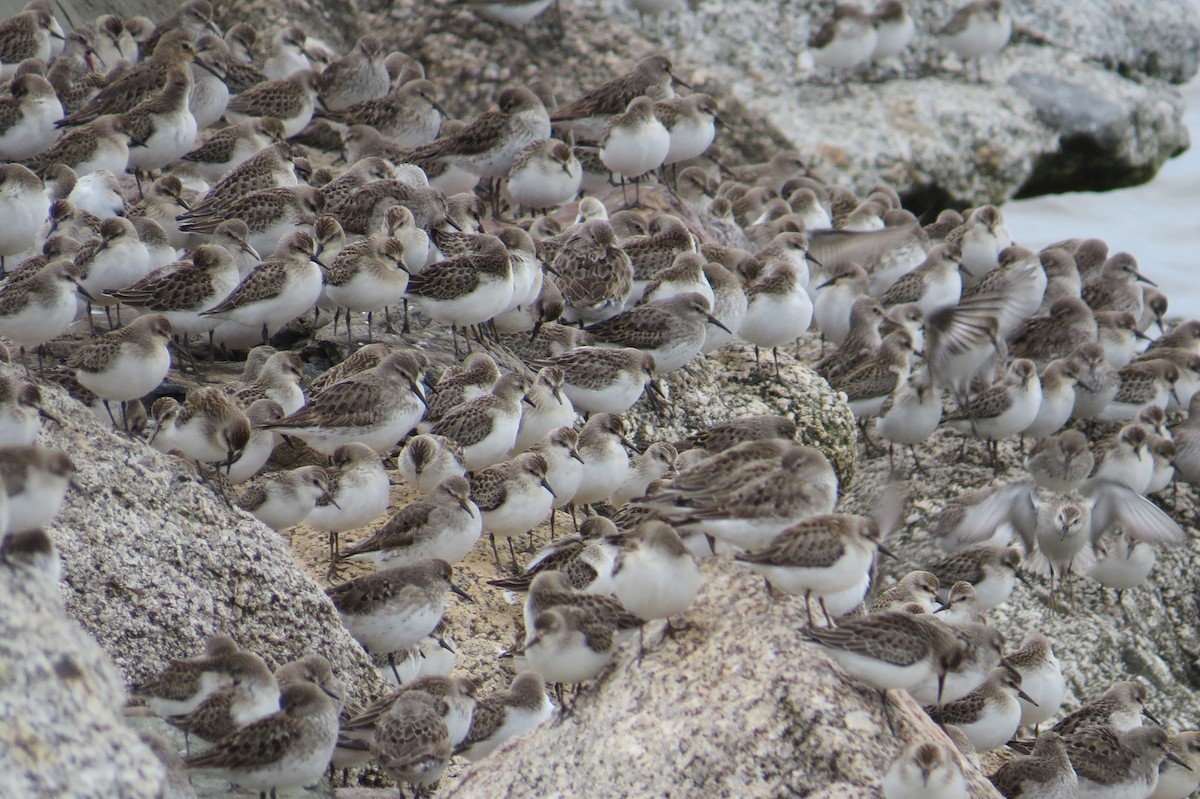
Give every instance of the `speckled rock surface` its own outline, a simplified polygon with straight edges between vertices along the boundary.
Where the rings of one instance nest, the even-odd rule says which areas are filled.
[[[1083,5],[1017,0],[1008,3],[1015,21],[1014,45],[985,65],[986,84],[968,84],[957,58],[943,54],[932,35],[949,17],[955,5],[947,0],[909,2],[919,33],[904,58],[871,69],[862,80],[836,86],[828,73],[810,71],[803,44],[830,6],[816,0],[770,3],[697,0],[687,12],[644,23],[620,0],[606,0],[596,6],[564,4],[565,31],[560,36],[546,18],[518,32],[479,20],[465,8],[443,9],[412,0],[384,4],[361,0],[360,7],[376,16],[379,30],[393,29],[393,42],[425,64],[434,82],[455,87],[447,100],[459,114],[494,96],[500,84],[542,78],[564,99],[625,69],[634,60],[656,50],[673,54],[678,73],[700,90],[716,94],[734,131],[722,134],[715,153],[723,159],[763,158],[789,143],[807,157],[821,177],[862,190],[883,179],[893,184],[917,206],[998,202],[1017,194],[1117,187],[1149,180],[1165,160],[1189,145],[1179,95],[1171,86],[1195,74],[1200,43],[1200,18],[1187,0],[1161,0],[1132,7],[1114,0],[1090,0]],[[1100,95],[1115,112],[1095,138],[1077,123],[1092,111],[1089,98]],[[1030,87],[1030,72],[1060,87],[1053,101]]]
[[[135,684],[173,659],[201,652],[206,635],[219,631],[233,636],[240,644],[262,655],[272,667],[309,651],[322,654],[361,691],[370,689],[373,672],[365,656],[345,631],[319,586],[295,562],[286,540],[241,511],[235,510],[186,463],[112,432],[81,405],[55,391],[50,393],[51,410],[63,424],[46,423],[38,443],[67,450],[77,465],[76,484],[50,531],[65,561],[61,586],[66,609],[100,644],[121,671],[126,684]]]
[[[166,769],[123,722],[121,715],[125,698],[124,677],[98,643],[66,613],[56,587],[43,578],[0,563],[0,719],[0,772],[3,776],[2,794],[15,797],[106,796],[140,799],[163,796]]]
[[[546,15],[521,31],[478,19],[468,8],[411,0],[228,0],[215,4],[218,22],[250,21],[268,32],[287,24],[301,24],[310,35],[343,49],[370,29],[423,63],[454,114],[475,113],[507,83],[541,78],[563,100],[624,70],[636,59],[657,50],[671,53],[679,74],[700,90],[718,95],[731,132],[723,133],[713,153],[727,160],[763,159],[786,145],[802,151],[822,178],[864,190],[881,180],[891,183],[918,209],[999,201],[1019,195],[1114,188],[1149,181],[1164,161],[1189,146],[1179,95],[1172,87],[1195,74],[1200,51],[1200,15],[1189,0],[1158,0],[1136,4],[1107,0],[1066,4],[1041,0],[1008,0],[1015,27],[1012,45],[985,65],[986,84],[965,83],[962,64],[939,49],[934,34],[949,18],[956,4],[950,0],[912,0],[907,4],[917,23],[918,35],[906,53],[842,83],[826,72],[814,71],[804,45],[831,6],[821,0],[693,0],[687,12],[642,23],[622,0],[562,4],[565,29],[560,33]],[[60,5],[65,23],[102,13],[163,15],[164,7],[142,0],[67,0]],[[22,0],[0,0],[0,14],[18,9]]]
[[[689,628],[660,642],[659,625],[652,625],[643,658],[638,662],[636,641],[621,648],[614,666],[578,699],[572,714],[558,726],[545,726],[502,749],[464,774],[450,797],[465,799],[562,795],[593,796],[764,797],[795,796],[854,799],[878,797],[878,782],[896,751],[895,741],[923,737],[942,740],[942,734],[907,695],[892,704],[893,734],[883,719],[878,692],[848,685],[824,655],[802,640],[803,602],[771,600],[760,578],[723,557],[704,562],[705,587],[684,620]],[[998,797],[975,773],[972,778],[974,797]]]

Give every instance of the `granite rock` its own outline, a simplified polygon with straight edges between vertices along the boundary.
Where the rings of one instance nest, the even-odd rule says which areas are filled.
[[[40,574],[16,570],[7,564],[0,564],[0,714],[6,720],[0,733],[0,773],[4,774],[4,794],[10,796],[119,796],[138,799],[162,796],[167,774],[164,766],[120,718],[125,698],[124,677],[94,638],[66,613],[58,589]]]
[[[643,655],[639,660],[636,641],[622,647],[611,667],[575,700],[572,713],[556,726],[552,722],[509,744],[466,771],[449,797],[464,799],[559,795],[754,797],[801,796],[824,799],[870,799],[878,796],[878,783],[902,742],[924,737],[945,742],[944,735],[905,693],[891,692],[889,730],[877,691],[847,683],[835,666],[800,634],[805,623],[802,598],[780,601],[769,597],[761,578],[725,558],[707,560],[701,567],[707,581],[675,638],[660,639],[661,623],[651,626]],[[976,799],[992,799],[999,796],[964,759]]]
[[[20,677],[0,683],[0,704],[7,719],[24,718],[19,708],[38,708],[26,726],[12,727],[9,734],[26,736],[28,747],[0,747],[19,759],[19,772],[46,790],[36,795],[100,795],[80,788],[95,773],[95,785],[112,784],[111,796],[158,796],[149,786],[158,772],[119,720],[127,686],[139,682],[174,659],[200,653],[207,635],[220,630],[263,657],[273,667],[312,651],[326,656],[360,702],[383,690],[369,659],[344,629],[319,584],[299,567],[285,539],[229,504],[216,476],[201,477],[191,465],[112,431],[83,406],[58,391],[43,387],[48,409],[61,423],[46,422],[37,443],[67,451],[77,466],[74,485],[49,531],[63,558],[63,578],[53,599],[0,586],[5,645],[0,652],[0,671]],[[64,655],[82,661],[76,687],[63,693],[55,689],[73,683],[48,666]],[[57,785],[76,786],[60,794],[51,789]]]

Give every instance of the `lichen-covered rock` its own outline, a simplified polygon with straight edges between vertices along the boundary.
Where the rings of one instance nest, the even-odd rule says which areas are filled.
[[[614,666],[574,702],[574,711],[557,726],[545,726],[503,748],[465,773],[449,797],[464,799],[565,795],[591,796],[818,797],[822,799],[874,799],[883,774],[902,743],[921,737],[945,741],[940,731],[906,694],[891,692],[890,730],[877,691],[848,683],[818,648],[803,641],[803,600],[772,600],[759,576],[723,558],[704,562],[705,587],[684,620],[688,628],[663,641],[653,624],[640,660],[635,642],[621,649]],[[968,765],[974,797],[991,799],[999,795]]]
[[[0,563],[0,714],[0,768],[5,796],[118,796],[133,799],[161,797],[167,777],[164,765],[140,742],[136,733],[122,723],[121,713],[125,698],[124,678],[95,640],[67,615],[57,589],[43,576]]]

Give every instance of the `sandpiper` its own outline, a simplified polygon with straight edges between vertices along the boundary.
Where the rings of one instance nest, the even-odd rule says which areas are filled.
[[[1075,390],[1081,375],[1080,366],[1076,361],[1064,358],[1053,361],[1044,368],[1038,376],[1041,387],[1041,402],[1033,422],[1021,432],[1022,436],[1035,439],[1040,439],[1058,432],[1068,421],[1073,411],[1076,394]]]
[[[32,171],[18,163],[0,165],[0,214],[10,221],[0,235],[0,270],[4,265],[3,258],[29,250],[34,244],[40,228],[48,215],[51,204],[45,185]]]
[[[60,450],[35,446],[11,446],[0,449],[0,476],[7,493],[7,533],[22,534],[50,525],[62,506],[66,493],[76,469],[69,456]]]
[[[130,142],[128,168],[138,174],[158,169],[186,154],[193,146],[198,131],[197,122],[188,105],[188,98],[192,88],[191,74],[181,67],[172,67],[161,93],[144,100],[124,115]]]
[[[435,140],[426,156],[441,160],[446,160],[470,172],[490,179],[501,178],[507,174],[519,152],[533,142],[550,138],[550,119],[544,106],[536,94],[524,87],[511,87],[502,91],[497,98],[497,108],[484,113],[472,120],[458,133]]]
[[[1169,735],[1160,727],[1141,727],[1123,731],[1107,725],[1097,725],[1081,729],[1064,736],[1068,755],[1078,777],[1080,799],[1095,799],[1106,796],[1123,796],[1134,797],[1149,796],[1158,785],[1159,769],[1164,760],[1185,765],[1169,748]]]
[[[136,229],[130,220],[120,217],[109,217],[101,223],[98,237],[84,244],[76,254],[74,261],[83,274],[80,280],[81,287],[96,299],[97,304],[110,305],[114,302],[104,294],[126,288],[148,275],[149,269],[149,253],[139,239]]]
[[[235,124],[259,118],[276,118],[282,123],[285,139],[301,132],[311,121],[318,93],[318,77],[311,70],[304,70],[287,77],[253,86],[230,100],[226,113],[227,119]]]
[[[1136,260],[1129,253],[1118,253],[1106,260],[1098,273],[1085,277],[1080,296],[1094,311],[1114,311],[1131,313],[1136,319],[1140,318],[1144,307],[1140,282],[1154,287],[1155,284],[1139,272]]]
[[[270,399],[279,404],[285,415],[298,411],[305,404],[305,396],[300,384],[304,377],[304,363],[296,352],[274,352],[266,359],[251,382],[227,384],[224,389],[240,407],[247,408],[253,403],[261,399]]]
[[[462,448],[464,463],[468,470],[473,471],[500,462],[514,446],[519,427],[526,383],[524,378],[516,373],[509,373],[498,380],[491,393],[473,399],[452,410],[430,430],[430,434],[443,436],[456,442]]]
[[[1092,472],[1095,461],[1086,437],[1078,430],[1067,430],[1060,434],[1040,440],[1030,452],[1025,464],[1027,469],[1039,487],[1054,491],[1067,492],[1077,489]]]
[[[918,570],[907,573],[896,585],[879,593],[871,604],[870,611],[875,612],[898,609],[902,605],[912,602],[921,606],[926,613],[932,613],[937,603],[940,584],[938,578],[930,572]]]
[[[326,66],[318,79],[318,88],[323,106],[333,112],[341,111],[357,103],[370,100],[384,95],[390,87],[390,82],[384,62],[387,54],[385,50],[382,37],[376,34],[368,34],[361,37],[347,54]]]
[[[732,545],[751,550],[764,548],[783,531],[814,516],[831,513],[836,503],[838,480],[829,462],[818,450],[802,445],[788,443],[778,455],[763,460],[757,473],[745,480],[731,479],[724,485],[706,486],[706,491],[681,500],[681,505],[652,498],[646,503],[663,511],[678,529],[703,532]]]
[[[127,401],[137,399],[147,394],[160,384],[170,368],[170,354],[168,348],[171,330],[169,321],[162,315],[141,316],[125,327],[100,336],[75,352],[72,358],[76,379],[87,389],[101,398],[107,407],[109,401]]]
[[[374,312],[399,303],[404,299],[410,276],[404,262],[403,244],[393,239],[371,237],[345,247],[325,272],[325,296],[335,307],[347,310],[347,330],[349,330],[349,312],[366,312],[370,338]]]
[[[429,81],[424,79],[416,79],[400,85],[387,95],[356,103],[338,112],[330,114],[330,117],[349,126],[367,125],[402,149],[410,150],[429,143],[436,137],[442,121],[442,111],[437,99],[436,87]]]
[[[814,626],[810,600],[815,593],[825,613],[827,623],[833,625],[823,603],[824,595],[837,593],[854,587],[870,569],[881,540],[894,524],[890,521],[882,528],[876,519],[850,514],[822,514],[779,532],[765,548],[735,555],[735,560],[749,564],[752,569],[764,575],[769,585],[793,594],[804,593],[808,625]],[[899,515],[900,507],[887,510],[888,515]]]
[[[852,677],[867,683],[880,690],[909,688],[927,679],[936,678],[940,688],[945,674],[960,662],[963,656],[962,643],[946,628],[929,616],[897,612],[887,612],[844,620],[837,628],[814,628],[806,630],[804,635],[822,647],[838,665]]]
[[[618,551],[618,528],[613,521],[601,516],[591,516],[581,522],[577,533],[557,538],[540,550],[528,561],[523,572],[515,576],[489,581],[491,585],[513,591],[528,591],[534,579],[543,572],[558,571],[563,575],[566,585],[579,592],[600,595],[613,594],[612,570]]]
[[[343,444],[359,441],[380,452],[389,449],[415,427],[425,410],[423,393],[419,385],[421,368],[415,358],[407,352],[399,351],[388,356],[374,368],[348,377],[310,398],[304,407],[278,422],[267,424],[266,428],[303,438],[312,448],[329,455]]]
[[[1014,548],[991,546],[983,546],[964,550],[948,557],[929,567],[947,589],[958,581],[967,581],[975,587],[978,604],[981,610],[990,610],[1008,599],[1015,585],[1016,570],[1020,562],[1020,552]]]
[[[670,143],[664,164],[669,165],[699,157],[707,151],[715,137],[718,114],[716,102],[710,95],[697,93],[680,98],[655,102],[655,115],[669,132]]]
[[[466,255],[437,263],[409,279],[407,294],[434,321],[450,325],[454,328],[479,324],[488,320],[508,305],[513,293],[512,270],[507,251],[502,241],[494,236],[484,235],[477,239],[477,249]]]
[[[0,62],[4,63],[0,70],[0,79],[8,80],[13,77],[19,64],[26,59],[33,58],[46,62],[51,60],[55,52],[54,45],[56,40],[60,51],[65,34],[48,6],[38,5],[11,16],[0,23]]]
[[[1012,31],[1012,19],[1005,13],[1001,0],[973,0],[959,8],[939,33],[945,46],[963,59],[975,59],[980,62],[986,57],[997,53],[1007,45]],[[981,66],[979,78],[982,82]]]
[[[223,634],[211,634],[206,640],[203,655],[171,661],[163,670],[134,686],[131,691],[132,695],[145,702],[156,715],[163,717],[186,714],[192,711],[211,695],[230,682],[227,666],[227,657],[240,649],[232,638]]]
[[[293,526],[303,521],[323,497],[332,500],[329,494],[329,480],[324,468],[317,466],[304,466],[292,470],[267,473],[256,479],[240,491],[236,505],[273,529],[279,531]]]
[[[331,565],[336,565],[338,533],[368,525],[387,510],[390,497],[390,481],[377,453],[365,444],[353,442],[338,447],[331,456],[331,466],[326,468],[329,500],[318,498],[316,505],[303,521],[310,527],[330,533]]]
[[[451,746],[458,746],[468,734],[476,705],[475,696],[475,684],[470,678],[457,676],[429,675],[420,677],[378,700],[344,722],[341,728],[341,734],[347,737],[369,741],[379,723],[404,696],[415,693],[422,693],[442,701],[438,706],[439,714],[446,725]]]
[[[1063,702],[1065,690],[1065,682],[1061,665],[1053,652],[1048,639],[1034,630],[1025,636],[1020,649],[1006,655],[1006,662],[1021,674],[1023,691],[1032,698],[1031,702],[1018,697],[1021,705],[1021,724],[1036,728],[1057,714]]]
[[[1051,731],[1047,731],[1038,736],[1030,755],[1016,757],[1004,763],[989,779],[1000,793],[1008,799],[1072,799],[1077,796],[1078,780],[1061,735]]]
[[[889,442],[889,462],[891,463],[893,445],[898,444],[909,447],[916,469],[921,469],[914,446],[923,442],[934,433],[942,420],[943,410],[941,394],[931,386],[928,374],[923,371],[908,376],[881,405],[875,431]]]
[[[262,658],[246,650],[240,650],[225,656],[225,669],[231,682],[210,695],[189,713],[167,717],[167,722],[189,735],[195,735],[207,741],[217,742],[249,724],[267,716],[279,707],[279,690],[274,676]]]
[[[661,374],[680,368],[699,353],[704,341],[705,326],[710,324],[730,332],[721,321],[712,315],[710,303],[701,294],[689,293],[638,306],[609,319],[586,328],[598,341],[618,347],[635,346],[653,356],[656,371]]]
[[[771,346],[774,359],[776,376],[779,377],[778,347],[793,342],[808,329],[813,317],[813,304],[807,292],[801,284],[794,267],[786,263],[780,263],[745,287],[748,305],[738,336],[754,345],[757,359],[759,346]]]
[[[411,646],[430,633],[441,619],[446,605],[445,591],[450,590],[470,601],[468,595],[451,582],[452,568],[446,561],[431,559],[377,572],[327,589],[328,594],[348,630],[368,652],[391,653]]]
[[[570,127],[582,138],[597,140],[602,135],[605,125],[611,117],[625,111],[631,101],[640,96],[646,96],[655,101],[669,99],[675,95],[671,83],[678,80],[672,74],[672,63],[666,56],[654,55],[641,59],[630,72],[613,78],[574,101],[556,110],[551,118],[556,126]]]
[[[992,442],[1023,432],[1035,421],[1042,402],[1042,389],[1034,363],[1026,359],[1017,359],[1012,363],[1004,380],[973,396],[963,408],[944,417],[944,421],[957,430]]]
[[[19,346],[23,362],[26,347],[39,347],[39,365],[41,361],[40,346],[66,332],[75,316],[77,307],[77,295],[83,293],[74,265],[66,261],[59,261],[48,265],[24,282],[7,286],[0,296],[0,332]]]
[[[541,441],[552,431],[560,427],[574,425],[576,413],[570,398],[564,393],[565,373],[561,367],[548,366],[540,369],[534,381],[525,393],[525,402],[527,406],[523,409],[514,451],[524,451]]]
[[[206,752],[188,759],[186,763],[189,768],[215,770],[230,781],[244,787],[274,794],[277,788],[297,787],[317,782],[327,767],[337,739],[338,718],[335,703],[318,687],[307,682],[286,687],[279,699],[279,711],[244,727]]]
[[[901,0],[884,0],[871,16],[877,35],[876,43],[871,56],[873,61],[880,62],[897,55],[908,47],[915,34],[915,24]]]
[[[563,243],[551,266],[553,280],[562,295],[564,304],[563,319],[567,322],[595,323],[619,314],[633,292],[634,269],[630,257],[618,243],[612,226],[606,220],[597,219],[584,222]]]
[[[9,96],[0,100],[0,157],[15,161],[25,160],[37,155],[52,144],[57,135],[54,124],[63,117],[63,108],[51,84],[44,78],[35,74],[27,74],[14,79],[11,84]]]
[[[386,568],[409,564],[434,557],[455,564],[470,551],[482,532],[481,516],[478,507],[472,502],[470,485],[463,476],[451,476],[442,481],[426,496],[404,507],[368,538],[350,547],[340,556],[347,560],[362,560],[375,562]]]
[[[554,493],[546,479],[548,464],[545,458],[535,453],[524,453],[510,460],[485,468],[475,474],[472,482],[471,499],[481,511],[483,530],[489,534],[498,569],[499,558],[495,540],[497,536],[508,539],[513,570],[517,569],[512,537],[530,532],[553,512]]]
[[[878,42],[878,36],[872,17],[855,5],[848,3],[838,3],[835,7],[833,16],[809,38],[808,47],[816,65],[841,71],[853,69],[871,59]]]
[[[615,177],[619,177],[623,187],[627,180],[632,180],[638,188],[640,178],[647,173],[663,165],[670,150],[670,133],[656,116],[654,103],[649,97],[637,97],[630,102],[624,112],[613,116],[606,125],[600,140],[599,158]]]
[[[891,396],[909,377],[913,352],[915,347],[912,337],[906,330],[896,330],[885,337],[878,352],[850,371],[830,381],[832,387],[845,393],[852,411],[861,424],[865,418],[879,415]]]
[[[1120,731],[1130,730],[1141,726],[1143,716],[1158,725],[1157,719],[1144,706],[1150,695],[1145,686],[1135,681],[1120,681],[1115,683],[1099,697],[1074,711],[1056,723],[1052,729],[1059,734],[1066,736],[1082,729],[1097,725],[1108,725]]]
[[[260,399],[251,404],[244,412],[251,426],[250,438],[238,457],[226,468],[226,478],[233,484],[239,484],[251,479],[260,471],[272,454],[281,437],[270,431],[262,428],[263,424],[283,418],[284,412],[277,402],[267,399]]]
[[[582,179],[582,168],[571,145],[556,139],[542,139],[530,143],[516,154],[508,174],[507,192],[519,206],[537,212],[557,208],[572,201],[578,193]]]
[[[1021,676],[1004,666],[993,670],[984,684],[964,697],[943,705],[939,708],[927,708],[927,712],[945,723],[954,724],[968,739],[978,752],[985,752],[1001,746],[1012,737],[1020,723],[1021,709],[1018,698],[1033,702],[1022,689]]]
[[[259,118],[235,125],[231,125],[218,131],[207,139],[205,143],[194,148],[183,156],[182,160],[194,165],[203,177],[211,183],[215,183],[226,174],[271,144],[284,139],[284,131],[281,123],[273,118]]]
[[[314,66],[306,47],[307,43],[307,35],[303,29],[297,26],[291,26],[278,30],[272,38],[262,59],[257,65],[267,79],[272,80],[286,78],[300,71],[309,70]]]
[[[1184,799],[1195,791],[1200,780],[1200,732],[1188,731],[1169,736],[1168,751],[1179,760],[1165,760],[1161,765],[1158,783],[1154,791],[1147,799]]]
[[[261,328],[262,340],[265,344],[270,335],[288,322],[312,308],[320,294],[323,277],[320,266],[316,259],[316,245],[311,235],[302,231],[294,231],[283,238],[273,255],[255,267],[229,296],[214,307],[202,312],[201,316],[228,320],[251,330]]]
[[[452,750],[449,731],[442,717],[445,702],[424,692],[416,691],[403,694],[376,725],[371,747],[387,772],[401,784],[407,783],[416,786],[415,791],[437,782],[449,760]]]
[[[623,484],[628,474],[629,460],[626,449],[625,424],[621,417],[612,413],[599,413],[591,416],[579,432],[578,451],[584,463],[583,477],[572,501],[579,505],[588,505],[608,500]]]
[[[563,373],[562,389],[576,410],[585,414],[606,413],[623,413],[635,404],[647,388],[655,392],[657,388],[653,381],[658,370],[653,355],[634,348],[611,349],[596,347],[578,347],[548,360],[537,362],[538,366],[560,368]]]
[[[545,682],[536,672],[526,671],[516,675],[507,690],[494,693],[478,701],[475,708],[470,729],[465,739],[457,747],[455,753],[473,763],[487,756],[502,744],[537,727],[549,718],[553,709],[545,690]]]
[[[186,457],[198,462],[223,464],[227,468],[240,457],[250,439],[251,431],[249,418],[216,387],[190,390],[182,407],[170,398],[161,398],[151,407],[157,425],[149,443],[161,452],[179,451]],[[160,403],[165,404],[169,410],[160,410]]]
[[[410,437],[397,458],[397,469],[406,482],[421,494],[428,494],[445,479],[455,476],[463,476],[465,472],[461,449],[457,444],[449,439],[423,434]]]
[[[966,799],[969,795],[965,778],[951,749],[941,742],[923,741],[910,744],[898,753],[882,780],[881,788],[885,799]]]
[[[42,417],[57,420],[46,410],[43,394],[37,384],[20,380],[14,376],[2,375],[0,379],[0,446],[24,446],[33,444],[41,428]]]
[[[241,218],[247,225],[249,233],[247,242],[260,253],[271,253],[288,238],[288,233],[299,225],[311,223],[322,208],[323,199],[317,190],[306,186],[286,186],[259,190],[250,189],[248,194],[236,196],[227,204],[195,208],[184,214],[180,222],[180,229],[187,233],[212,234],[228,218]],[[251,169],[256,159],[251,159],[232,172],[226,179],[234,178],[242,168]],[[230,182],[230,191],[236,191],[237,182]],[[213,191],[221,191],[221,183]]]
[[[643,523],[621,538],[612,571],[614,593],[619,602],[630,612],[642,619],[668,619],[686,612],[701,588],[703,579],[694,557],[671,527],[663,522],[651,520]]]

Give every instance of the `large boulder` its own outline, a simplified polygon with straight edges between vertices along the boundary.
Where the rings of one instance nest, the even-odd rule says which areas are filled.
[[[141,799],[163,796],[167,775],[163,765],[120,718],[125,697],[124,677],[101,647],[65,611],[57,587],[41,573],[16,567],[11,563],[0,563],[0,714],[6,720],[0,733],[0,773],[4,774],[4,794],[11,796],[114,796]]]
[[[291,23],[343,50],[368,31],[382,33],[390,44],[423,62],[454,114],[476,114],[505,84],[539,78],[563,100],[628,68],[633,61],[656,50],[672,54],[678,73],[699,89],[717,95],[731,130],[723,133],[713,153],[724,160],[765,159],[782,147],[799,149],[823,179],[864,190],[881,180],[895,186],[918,212],[1055,192],[1110,189],[1149,181],[1165,161],[1190,146],[1178,85],[1196,73],[1200,49],[1200,15],[1190,0],[1154,0],[1134,6],[1114,0],[1066,4],[1011,0],[1006,5],[1014,19],[1013,44],[983,65],[986,83],[969,83],[964,65],[938,47],[936,34],[958,4],[949,0],[913,0],[906,4],[917,22],[917,38],[902,56],[843,81],[811,66],[805,43],[829,12],[829,3],[811,0],[763,3],[752,0],[696,0],[687,11],[644,24],[623,0],[563,5],[563,31],[555,29],[552,11],[520,31],[476,17],[467,4],[438,4],[418,0],[323,2],[316,0],[225,0],[214,4],[220,24],[248,21],[268,32]],[[106,12],[162,18],[167,8],[150,0],[66,0],[55,5],[67,26]],[[23,0],[0,0],[0,15],[20,9]]]
[[[705,585],[676,637],[660,640],[659,626],[651,626],[641,658],[635,642],[621,650],[614,666],[573,701],[573,711],[555,727],[541,729],[505,747],[465,773],[449,797],[468,799],[561,795],[755,797],[803,796],[812,799],[875,799],[879,781],[899,748],[913,739],[948,740],[907,694],[892,691],[886,716],[878,692],[846,681],[831,661],[803,639],[805,620],[803,599],[771,599],[761,578],[723,558],[704,562]],[[992,799],[999,796],[963,758],[976,799]]]
[[[38,444],[67,451],[77,466],[74,487],[50,530],[64,560],[62,587],[66,608],[111,656],[131,684],[161,669],[169,660],[201,652],[206,635],[222,631],[275,665],[313,651],[327,656],[337,672],[364,686],[372,671],[363,651],[344,630],[333,607],[315,581],[297,565],[284,538],[232,505],[218,478],[199,475],[191,464],[118,434],[76,402],[52,390],[51,411],[62,424],[46,423]]]
[[[715,154],[734,163],[746,158],[765,159],[784,145],[799,150],[823,178],[863,190],[882,180],[898,188],[919,210],[1000,201],[1021,194],[1114,188],[1149,180],[1166,159],[1188,148],[1181,96],[1174,87],[1196,73],[1200,17],[1188,0],[1160,0],[1131,7],[1113,0],[1096,0],[1068,6],[1014,0],[1007,4],[1015,20],[1013,45],[984,65],[987,83],[968,83],[963,66],[938,48],[934,33],[950,16],[956,4],[942,0],[906,3],[917,21],[918,36],[904,56],[840,85],[827,72],[807,70],[805,41],[828,12],[829,4],[810,0],[770,3],[747,0],[699,0],[686,11],[644,25],[622,0],[607,0],[594,6],[564,4],[564,30],[559,35],[548,16],[519,32],[479,18],[464,6],[445,7],[409,0],[384,4],[363,0],[360,4],[401,49],[424,62],[433,80],[446,88],[447,102],[458,113],[474,112],[505,83],[541,78],[564,100],[628,68],[634,60],[656,50],[672,54],[678,73],[699,89],[717,95],[732,130],[721,134]]]
[[[63,579],[57,588],[30,586],[0,568],[0,674],[0,708],[5,718],[23,720],[7,726],[12,746],[0,746],[0,772],[17,775],[37,788],[26,795],[93,795],[98,786],[113,786],[103,796],[157,796],[163,768],[119,720],[127,685],[135,684],[177,658],[200,653],[207,634],[224,631],[274,667],[311,651],[325,655],[361,702],[383,690],[370,661],[345,630],[320,586],[296,563],[286,540],[231,504],[217,477],[204,478],[189,464],[113,432],[87,409],[58,391],[43,387],[48,409],[61,423],[46,422],[38,444],[67,451],[78,469],[64,507],[48,530],[63,556]]]

